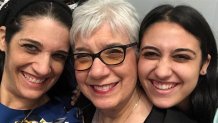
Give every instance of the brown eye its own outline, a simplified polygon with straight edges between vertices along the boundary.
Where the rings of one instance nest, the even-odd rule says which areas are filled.
[[[146,59],[154,60],[159,58],[160,56],[161,55],[157,52],[153,51],[144,51],[146,52],[142,52],[141,55]]]
[[[40,51],[38,47],[32,44],[30,44],[26,43],[28,44],[23,44],[22,47],[25,48],[26,51],[33,54],[38,52],[39,51]]]
[[[85,53],[78,53],[74,55],[74,59],[84,59],[88,57],[90,57],[90,55]]]
[[[66,54],[56,53],[51,56],[56,60],[63,61],[65,61],[67,59],[67,55]]]
[[[188,61],[192,59],[192,57],[186,54],[177,54],[173,56],[174,60],[180,62],[184,62]]]
[[[123,57],[124,53],[123,49],[118,47],[116,48],[114,48],[108,49],[102,52],[101,56],[104,58],[106,57],[112,59],[118,59]]]

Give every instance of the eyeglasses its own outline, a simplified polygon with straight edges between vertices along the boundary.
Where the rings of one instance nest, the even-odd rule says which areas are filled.
[[[95,54],[83,53],[77,53],[73,54],[74,62],[74,66],[75,70],[81,71],[89,69],[92,65],[95,58],[99,58],[104,64],[109,65],[116,65],[122,63],[124,61],[126,53],[126,49],[130,47],[134,46],[138,43],[131,43],[131,44],[115,46],[104,49],[99,52]]]

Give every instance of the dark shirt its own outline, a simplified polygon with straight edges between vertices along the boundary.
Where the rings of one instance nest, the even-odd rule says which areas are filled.
[[[186,115],[180,111],[177,110],[173,108],[167,109],[160,109],[154,106],[153,106],[152,110],[144,122],[145,123],[197,123],[197,122],[191,119]]]
[[[178,110],[173,108],[167,109],[160,109],[154,106],[153,106],[152,110],[144,122],[145,123],[197,123],[197,122],[191,119],[186,115],[182,112]],[[80,117],[83,117],[85,123],[91,123],[95,112],[95,108],[93,104],[86,98],[85,99],[84,95],[81,95],[78,102],[81,108],[81,112]]]
[[[172,108],[168,109],[160,109],[156,107],[153,106],[152,110],[144,122],[145,123],[197,123],[197,122],[191,119],[186,115],[180,111],[177,110]],[[84,116],[84,119],[85,123],[91,123],[92,119],[94,115],[95,109],[93,105],[91,104],[89,104],[86,108],[85,110],[84,108],[83,114],[80,114]]]

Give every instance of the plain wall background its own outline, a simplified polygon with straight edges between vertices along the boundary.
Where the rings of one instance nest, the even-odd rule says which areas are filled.
[[[150,10],[159,5],[167,3],[167,4],[178,5],[182,4],[184,5],[188,5],[193,7],[199,11],[206,19],[210,26],[213,32],[216,39],[217,45],[218,43],[218,0],[126,0],[129,1],[135,7],[139,15],[141,21],[143,18]]]

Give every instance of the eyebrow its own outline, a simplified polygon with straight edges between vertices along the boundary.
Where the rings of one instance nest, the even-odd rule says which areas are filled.
[[[146,46],[140,49],[142,50],[139,51],[142,51],[146,49],[150,49],[159,51],[159,49],[155,47],[151,46]]]
[[[185,51],[186,52],[190,52],[195,55],[196,55],[196,51],[195,53],[193,50],[186,48],[179,48],[174,51],[176,52],[180,52]]]
[[[44,46],[39,42],[41,41],[37,41],[32,39],[26,38],[22,38],[24,39],[20,39],[20,41],[30,42],[30,43],[34,44],[38,47],[42,48]],[[56,52],[63,54],[66,54],[67,55],[69,51],[60,50],[56,51]]]
[[[22,38],[24,39],[20,39],[20,41],[30,42],[30,43],[34,44],[39,47],[42,47],[42,44],[38,41],[32,39],[26,38]]]
[[[174,51],[175,52],[183,52],[183,51],[192,53],[192,54],[196,55],[196,51],[195,53],[193,50],[186,48],[179,48]],[[143,47],[140,51],[142,51],[146,49],[150,49],[159,51],[159,49],[155,47],[151,46],[147,46]]]
[[[73,49],[73,53],[84,51],[86,52],[90,52],[90,50],[88,48],[81,47]]]
[[[117,42],[115,43],[107,44],[104,49],[107,48],[113,47],[115,46],[126,45],[119,42],[118,44]]]
[[[63,55],[66,55],[67,57],[68,53],[68,52],[60,50],[55,52],[59,53]]]
[[[123,44],[115,42],[116,43],[107,44],[100,50],[102,50],[115,46],[126,45],[124,44]],[[77,52],[82,51],[91,52],[89,48],[79,47],[77,48],[76,49],[75,47],[74,52]]]

